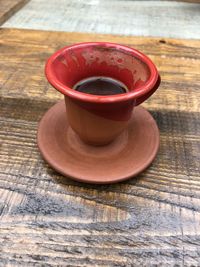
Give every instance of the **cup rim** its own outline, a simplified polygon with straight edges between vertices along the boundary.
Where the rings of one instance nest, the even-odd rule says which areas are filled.
[[[137,50],[133,48],[123,45],[115,43],[109,42],[81,42],[83,43],[78,43],[68,46],[63,47],[51,55],[47,61],[45,67],[45,74],[47,79],[52,86],[57,90],[63,94],[77,100],[85,101],[95,103],[103,103],[118,102],[132,100],[136,99],[150,92],[154,87],[159,77],[157,69],[155,65],[148,56]],[[73,89],[62,83],[57,79],[53,70],[54,69],[53,64],[56,59],[67,50],[73,48],[83,48],[90,46],[100,46],[116,48],[116,50],[123,51],[127,52],[140,60],[147,65],[150,71],[150,76],[146,83],[135,90],[121,94],[104,96],[98,95],[89,94],[80,92]]]

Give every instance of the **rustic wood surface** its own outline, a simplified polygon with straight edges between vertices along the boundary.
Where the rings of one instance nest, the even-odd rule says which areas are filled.
[[[151,1],[103,0],[99,1],[95,0],[82,1],[72,0],[59,0],[59,5],[57,0],[31,0],[27,5],[5,23],[2,27],[9,27],[31,29],[49,30],[73,32],[81,32],[115,34],[145,36],[155,36],[177,38],[187,38],[200,39],[200,4],[196,3],[189,3],[170,1]]]
[[[200,266],[200,159],[199,155],[200,141],[199,109],[200,89],[200,41],[151,38],[123,37],[119,36],[54,32],[10,29],[1,29],[0,68],[0,167],[0,266],[118,266]],[[132,46],[148,54],[158,67],[162,78],[162,83],[157,93],[143,105],[150,110],[156,120],[160,130],[161,143],[159,153],[151,167],[136,178],[119,184],[102,186],[80,184],[58,174],[47,165],[40,156],[36,143],[37,124],[46,110],[63,97],[47,83],[43,72],[45,60],[57,49],[71,43],[95,40],[117,42]]]
[[[8,19],[21,8],[30,0],[0,0],[0,25],[2,24]]]

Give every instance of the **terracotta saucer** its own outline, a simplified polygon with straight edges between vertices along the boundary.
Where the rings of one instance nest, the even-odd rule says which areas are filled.
[[[50,166],[60,173],[75,180],[83,182],[99,184],[114,183],[125,180],[137,175],[150,165],[157,153],[159,146],[159,131],[156,123],[148,111],[139,106],[134,109],[132,119],[127,130],[123,132],[120,136],[109,145],[101,147],[96,147],[88,145],[82,142],[69,126],[67,119],[64,101],[60,101],[47,111],[40,122],[38,129],[38,145],[41,153]]]

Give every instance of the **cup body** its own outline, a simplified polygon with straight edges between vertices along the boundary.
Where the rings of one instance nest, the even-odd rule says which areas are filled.
[[[51,56],[47,62],[45,71],[48,81],[58,90],[65,95],[66,108],[68,120],[71,127],[79,136],[83,141],[92,145],[103,145],[107,144],[113,140],[126,128],[131,117],[134,106],[140,104],[153,94],[160,84],[160,77],[154,64],[149,58],[137,50],[121,45],[110,43],[82,43],[63,48]],[[128,89],[127,93],[115,95],[100,96],[82,93],[73,89],[74,85],[81,80],[97,76],[108,77],[122,82]]]
[[[92,145],[104,145],[110,143],[114,139],[126,128],[131,116],[134,104],[134,101],[128,101],[121,103],[91,103],[86,101],[84,102],[75,100],[65,95],[66,110],[69,123],[74,131],[78,134],[81,139],[85,142]]]

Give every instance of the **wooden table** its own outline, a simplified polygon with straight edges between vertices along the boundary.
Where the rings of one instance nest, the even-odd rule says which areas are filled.
[[[158,36],[163,37],[200,39],[200,0],[190,0],[191,3],[172,1],[166,1],[158,0],[154,1],[144,0],[102,0],[98,1],[94,0],[84,0],[80,1],[74,0],[59,0],[59,5],[57,0],[30,0],[28,4],[8,20],[2,27],[15,28],[21,28],[30,29],[73,32],[78,32],[114,34],[142,36]]]
[[[199,160],[200,128],[199,121],[200,77],[200,41],[153,38],[125,37],[120,36],[70,33],[9,29],[1,29],[0,72],[0,175],[0,266],[131,266],[200,266],[200,171]],[[38,122],[48,108],[63,97],[47,83],[43,72],[45,60],[56,50],[65,45],[79,42],[95,40],[122,43],[136,48],[149,55],[158,67],[162,78],[162,83],[156,94],[143,104],[152,114],[157,122],[160,130],[161,143],[158,155],[150,168],[137,177],[125,182],[113,185],[89,185],[75,182],[57,173],[46,164],[41,157],[36,144],[36,135]]]

